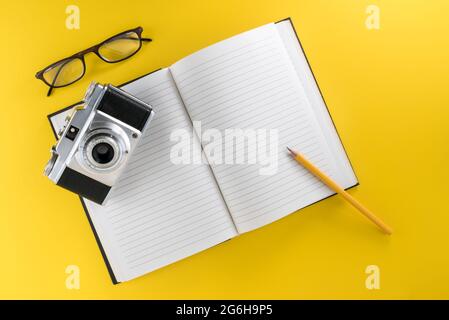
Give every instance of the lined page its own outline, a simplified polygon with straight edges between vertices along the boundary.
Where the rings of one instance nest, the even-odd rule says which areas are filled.
[[[271,222],[330,195],[332,192],[291,158],[286,151],[287,146],[296,149],[304,154],[321,169],[346,187],[349,185],[334,159],[321,131],[300,81],[290,60],[275,25],[270,24],[228,39],[206,48],[179,61],[170,68],[192,121],[201,121],[202,134],[209,129],[216,129],[225,134],[226,129],[234,128],[258,130],[262,132],[277,132],[277,149],[272,145],[276,156],[271,163],[276,169],[272,175],[262,175],[260,169],[265,165],[259,161],[255,164],[248,163],[238,164],[220,164],[210,161],[215,176],[239,232],[246,232]],[[235,145],[223,144],[222,153],[230,153],[235,157],[242,148],[248,160],[248,151],[257,148],[262,140],[249,140]],[[207,149],[207,143],[202,141],[203,147]],[[271,144],[265,142],[267,151]]]
[[[307,96],[307,100],[313,112],[323,134],[327,144],[331,150],[333,158],[337,165],[339,173],[341,173],[342,185],[353,186],[358,183],[357,178],[338,134],[335,126],[325,103],[301,45],[298,39],[292,23],[289,18],[275,24],[289,57],[292,62],[305,93]]]
[[[192,132],[191,123],[168,70],[163,69],[127,85],[122,88],[153,106],[155,112],[155,116],[129,161],[125,170],[114,188],[106,206],[100,206],[88,200],[85,203],[118,281],[129,280],[222,242],[236,235],[235,228],[209,166],[193,165],[175,165],[170,162],[170,149],[173,143],[169,140],[172,130],[184,128]]]

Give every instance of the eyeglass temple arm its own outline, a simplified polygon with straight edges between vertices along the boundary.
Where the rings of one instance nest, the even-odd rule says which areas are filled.
[[[151,42],[153,40],[150,38],[143,38],[142,36],[141,41]]]

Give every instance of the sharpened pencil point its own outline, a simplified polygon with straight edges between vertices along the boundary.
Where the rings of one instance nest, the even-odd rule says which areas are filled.
[[[288,151],[293,155],[296,156],[297,154],[297,153],[288,147],[287,146]]]

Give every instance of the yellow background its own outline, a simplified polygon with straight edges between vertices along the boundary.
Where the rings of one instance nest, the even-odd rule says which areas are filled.
[[[2,1],[0,13],[1,51],[0,180],[0,298],[337,298],[449,298],[449,214],[448,210],[449,112],[449,1],[376,0],[208,1]],[[239,237],[133,281],[113,286],[79,201],[75,195],[53,185],[41,174],[54,139],[45,115],[80,99],[90,81],[121,83],[173,62],[207,45],[247,30],[288,16],[292,18],[337,127],[360,181],[360,185],[349,191],[391,225],[395,232],[391,237],[385,236],[339,198],[333,197],[261,229]],[[47,86],[34,78],[34,73],[49,64],[94,44],[113,34],[139,25],[143,26],[145,35],[155,39],[133,58],[116,65],[106,64],[93,55],[87,57],[87,73],[81,81],[67,88],[57,89],[51,97],[46,97]],[[81,273],[81,290],[68,290],[65,286],[65,267],[72,264],[79,265]],[[71,4],[78,5],[81,11],[81,30],[68,30],[65,26],[65,7]],[[380,267],[381,290],[367,290],[365,268],[372,263]],[[365,28],[366,6],[374,3],[380,7],[380,31]]]

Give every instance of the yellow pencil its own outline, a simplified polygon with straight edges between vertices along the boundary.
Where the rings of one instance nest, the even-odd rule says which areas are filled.
[[[383,232],[389,235],[392,234],[392,229],[359,202],[334,181],[309,161],[305,157],[299,153],[294,151],[287,147],[287,148],[296,161],[318,178],[331,189],[342,196],[346,200],[356,208],[366,217],[371,221],[377,225]]]

